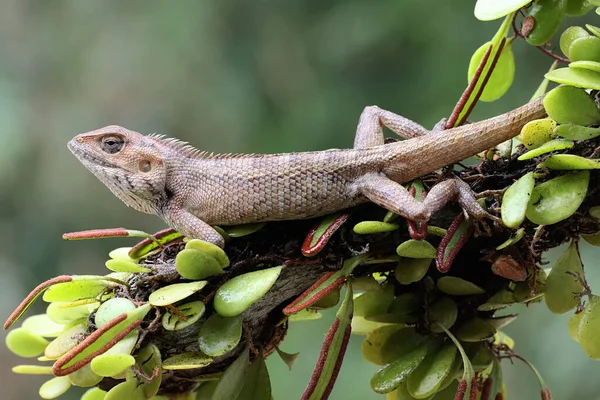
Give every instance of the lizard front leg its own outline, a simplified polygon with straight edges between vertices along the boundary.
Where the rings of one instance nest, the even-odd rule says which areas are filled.
[[[173,208],[165,217],[168,223],[175,229],[184,235],[190,238],[203,240],[217,245],[222,248],[224,247],[225,243],[223,237],[212,227],[194,215],[182,208]]]
[[[486,217],[495,219],[477,203],[474,193],[468,185],[459,179],[450,179],[434,185],[428,193],[425,199],[421,202],[412,197],[404,186],[392,180],[380,173],[371,173],[358,178],[354,184],[355,189],[371,201],[388,210],[412,220],[421,222],[429,220],[432,214],[440,210],[450,201],[457,200],[464,211],[478,219]]]

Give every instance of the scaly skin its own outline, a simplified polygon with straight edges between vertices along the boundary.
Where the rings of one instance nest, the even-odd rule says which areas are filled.
[[[78,135],[67,144],[75,156],[125,203],[139,211],[160,216],[170,225],[187,236],[210,241],[223,247],[223,238],[209,225],[231,225],[267,221],[300,219],[315,217],[371,201],[411,219],[425,221],[449,200],[457,199],[468,212],[478,217],[486,215],[476,203],[467,185],[457,180],[447,180],[433,187],[423,203],[415,201],[400,184],[459,161],[492,147],[517,135],[524,124],[546,115],[540,99],[507,113],[487,120],[443,131],[430,133],[416,123],[376,107],[367,107],[360,118],[354,149],[263,155],[214,155],[201,152],[182,142],[153,135],[145,136],[118,126],[110,126]],[[382,124],[410,139],[383,145]]]

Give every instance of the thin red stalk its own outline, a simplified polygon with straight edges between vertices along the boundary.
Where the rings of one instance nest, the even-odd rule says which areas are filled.
[[[320,285],[332,276],[336,272],[332,271],[326,273],[317,281],[297,298],[289,305],[283,309],[283,314],[289,315],[300,311],[315,303],[333,290],[340,286],[345,280],[344,276],[339,277],[323,290],[319,292],[315,295],[310,297],[310,301],[299,306],[297,305],[303,302],[309,295],[313,291]]]
[[[73,279],[71,276],[63,275],[51,279],[44,282],[40,284],[30,292],[27,296],[16,308],[10,315],[5,322],[3,327],[5,330],[9,328],[14,324],[20,315],[24,313],[34,299],[43,291],[54,284],[67,282],[71,282]]]
[[[127,319],[127,314],[123,313],[110,321],[95,331],[80,343],[70,350],[58,360],[54,364],[52,369],[55,376],[64,376],[76,371],[88,364],[95,357],[106,352],[127,335],[141,324],[142,320],[137,320],[120,332],[105,345],[99,349],[67,368],[60,368],[65,365],[89,346],[97,340],[110,329]]]
[[[105,229],[96,229],[76,232],[72,232],[63,234],[63,240],[72,240],[89,239],[111,237],[124,237],[129,235],[128,231],[124,228],[109,228]]]

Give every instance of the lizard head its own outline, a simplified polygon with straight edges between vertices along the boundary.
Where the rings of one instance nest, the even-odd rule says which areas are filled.
[[[161,152],[156,146],[156,142],[141,134],[119,126],[108,126],[103,128],[78,135],[68,142],[68,148],[77,157],[81,163],[109,188],[116,196],[129,206],[146,213],[155,213],[160,206],[158,202],[164,197],[166,181],[166,171]]]

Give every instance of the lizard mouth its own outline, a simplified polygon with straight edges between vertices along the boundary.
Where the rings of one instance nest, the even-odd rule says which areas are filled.
[[[68,149],[81,161],[85,161],[90,164],[107,168],[117,168],[116,164],[112,163],[108,161],[104,158],[97,155],[85,145],[78,142],[74,139],[71,139],[67,144]]]

